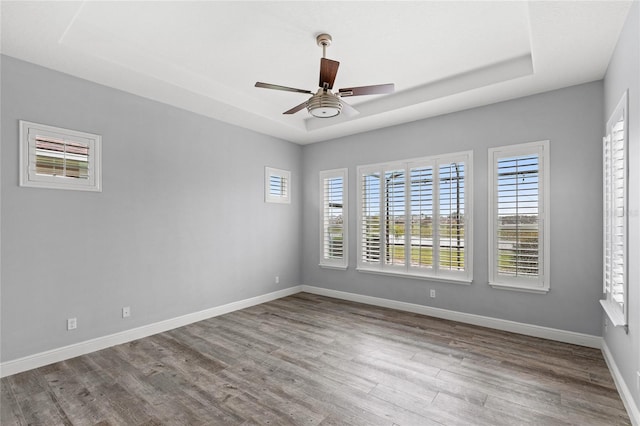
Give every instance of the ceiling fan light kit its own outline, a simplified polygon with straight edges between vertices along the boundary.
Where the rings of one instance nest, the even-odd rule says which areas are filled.
[[[344,89],[339,89],[335,94],[331,90],[336,77],[340,62],[331,60],[326,58],[326,49],[331,43],[333,38],[328,34],[321,34],[316,37],[317,44],[323,48],[323,56],[321,59],[319,85],[321,88],[306,101],[284,112],[283,114],[294,114],[302,109],[306,108],[311,115],[318,118],[325,118],[334,117],[340,114],[344,109],[351,114],[358,113],[355,109],[339,98],[345,96],[354,96],[392,93],[394,90],[394,84],[389,84],[355,87]],[[255,87],[277,90],[308,94],[312,94],[311,91],[284,86],[260,82],[256,82]]]
[[[335,95],[329,91],[324,91],[324,89],[319,89],[318,92],[307,101],[306,106],[309,113],[315,117],[322,118],[327,118],[339,115],[342,109],[342,104],[338,96]]]

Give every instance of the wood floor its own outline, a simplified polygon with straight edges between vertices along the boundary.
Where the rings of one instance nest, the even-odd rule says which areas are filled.
[[[3,378],[0,424],[87,425],[286,425],[560,425],[620,425],[631,424],[599,350],[554,342],[407,313],[302,293],[45,367]]]

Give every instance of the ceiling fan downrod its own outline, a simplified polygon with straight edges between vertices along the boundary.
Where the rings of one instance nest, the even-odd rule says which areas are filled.
[[[332,41],[332,37],[328,34],[324,34],[317,35],[316,39],[318,46],[321,46],[323,50],[323,58],[326,58],[326,48],[330,45]]]

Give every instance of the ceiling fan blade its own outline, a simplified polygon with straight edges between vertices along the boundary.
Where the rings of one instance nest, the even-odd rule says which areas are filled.
[[[338,93],[341,97],[356,96],[364,95],[383,94],[393,93],[395,89],[393,83],[387,84],[355,87],[339,89]]]
[[[307,101],[304,102],[298,105],[283,113],[284,114],[294,114],[299,111],[305,108],[307,103]]]
[[[324,58],[321,58],[320,74],[319,83],[319,87],[324,87],[325,83],[327,84],[327,89],[332,89],[338,70],[339,62]]]
[[[341,100],[342,107],[341,114],[343,114],[348,117],[351,117],[359,114],[359,111],[349,104],[343,100]]]
[[[298,93],[313,94],[313,92],[306,90],[294,88],[278,85],[260,82],[256,82],[255,87],[270,89],[286,91],[294,92]]]

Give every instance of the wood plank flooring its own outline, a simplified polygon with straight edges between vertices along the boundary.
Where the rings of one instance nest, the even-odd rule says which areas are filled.
[[[621,425],[631,424],[599,350],[539,339],[408,313],[301,293],[118,346],[1,379],[1,425],[252,425],[256,424],[287,425]]]

